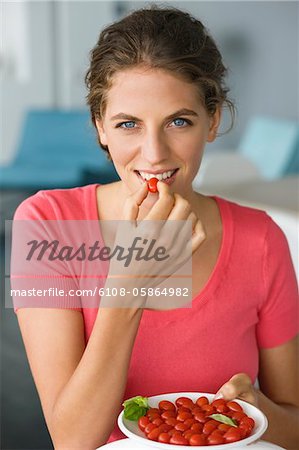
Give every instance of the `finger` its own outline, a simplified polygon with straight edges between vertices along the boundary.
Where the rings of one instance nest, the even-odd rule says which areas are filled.
[[[136,221],[139,212],[139,208],[142,203],[146,197],[147,197],[148,193],[147,183],[145,181],[138,190],[128,197],[127,198],[124,204],[123,215],[123,219],[126,220],[132,221]]]
[[[189,202],[184,198],[180,195],[176,193],[174,193],[174,199],[175,201],[174,206],[170,213],[168,217],[168,220],[186,220],[190,214],[191,210],[191,206]]]
[[[223,398],[227,400],[232,400],[239,397],[248,395],[251,396],[253,388],[250,377],[247,374],[241,373],[235,375],[218,390],[214,398],[215,399],[219,398]]]
[[[198,219],[194,227],[194,229],[191,240],[191,248],[192,254],[195,252],[204,241],[206,238],[206,233],[203,226],[202,222]]]
[[[148,220],[166,220],[168,217],[174,205],[175,199],[168,186],[168,185],[160,181],[157,184],[159,195],[158,199],[149,212],[145,219]]]

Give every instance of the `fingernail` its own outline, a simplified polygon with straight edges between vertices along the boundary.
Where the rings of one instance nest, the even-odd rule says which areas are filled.
[[[217,392],[219,393],[216,393],[213,400],[215,400],[223,398],[223,394],[221,392]]]

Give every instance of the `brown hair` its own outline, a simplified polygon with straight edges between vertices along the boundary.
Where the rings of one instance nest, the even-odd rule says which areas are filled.
[[[147,7],[135,10],[119,21],[105,27],[100,34],[97,44],[90,52],[90,66],[86,74],[85,80],[88,91],[87,103],[90,107],[92,121],[95,126],[95,118],[102,118],[105,113],[108,92],[112,85],[112,80],[114,73],[139,65],[166,70],[180,77],[186,81],[197,85],[200,97],[210,116],[215,113],[217,105],[221,107],[227,106],[231,115],[232,123],[228,131],[233,127],[235,112],[234,104],[227,97],[228,89],[225,85],[224,80],[227,70],[222,61],[222,57],[214,41],[202,23],[186,12],[174,7],[151,4]],[[109,148],[101,144],[99,139],[100,146],[109,154]]]

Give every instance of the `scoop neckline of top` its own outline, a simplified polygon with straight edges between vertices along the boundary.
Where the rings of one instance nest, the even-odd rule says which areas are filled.
[[[229,205],[229,201],[216,195],[206,195],[216,201],[220,214],[222,225],[222,235],[220,248],[216,263],[209,277],[201,291],[192,299],[192,308],[178,308],[185,311],[190,310],[199,303],[201,307],[209,297],[206,293],[211,293],[216,290],[225,273],[225,268],[228,262],[234,233],[232,215],[231,210]],[[102,185],[98,183],[92,185],[94,189],[93,192],[93,201],[95,217],[100,220],[97,203],[97,188]],[[158,313],[168,313],[177,311],[178,309],[172,310],[162,310]],[[146,310],[147,313],[154,313],[157,311],[151,310]]]

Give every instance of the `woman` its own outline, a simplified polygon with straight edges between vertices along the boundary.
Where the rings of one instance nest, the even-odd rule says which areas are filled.
[[[138,10],[103,30],[91,55],[91,63],[87,74],[88,100],[100,143],[114,163],[121,180],[107,185],[94,185],[65,190],[41,191],[21,204],[14,219],[73,220],[120,220],[142,223],[146,220],[192,220],[192,308],[177,308],[169,310],[134,307],[59,309],[19,308],[17,317],[49,431],[56,449],[74,448],[92,449],[123,436],[116,426],[116,419],[124,399],[137,395],[148,396],[168,392],[191,391],[214,392],[227,399],[239,398],[258,406],[269,418],[269,427],[263,438],[287,448],[298,448],[298,367],[296,363],[297,303],[296,280],[286,239],[281,230],[265,212],[241,206],[215,196],[205,196],[192,190],[192,182],[200,166],[205,144],[216,139],[223,107],[228,106],[234,112],[224,84],[225,69],[218,49],[202,24],[190,15],[175,8],[161,8],[154,5],[149,8]],[[161,172],[163,180],[158,182],[157,193],[148,192],[146,178],[161,178]]]

